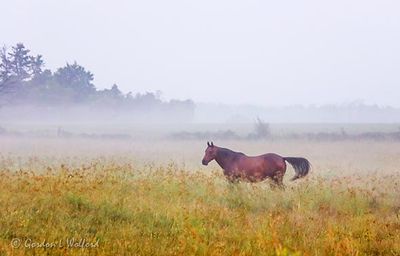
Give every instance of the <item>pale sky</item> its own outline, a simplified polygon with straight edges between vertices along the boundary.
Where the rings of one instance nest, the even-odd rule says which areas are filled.
[[[9,46],[21,41],[34,53],[44,55],[47,67],[53,70],[75,60],[95,74],[95,85],[100,88],[109,87],[116,82],[124,92],[140,92],[162,90],[164,99],[176,98],[181,99],[190,98],[196,101],[236,104],[278,105],[344,103],[357,100],[384,105],[400,106],[400,1],[375,0],[293,1],[212,0],[192,1],[161,0],[131,1],[73,0],[1,0],[0,31],[0,43]]]

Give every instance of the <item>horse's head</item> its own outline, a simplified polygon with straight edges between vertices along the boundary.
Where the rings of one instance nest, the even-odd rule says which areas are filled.
[[[216,158],[217,152],[218,147],[214,146],[213,142],[210,142],[212,143],[207,142],[207,147],[205,151],[205,154],[203,158],[202,163],[204,165],[208,165],[208,163]]]

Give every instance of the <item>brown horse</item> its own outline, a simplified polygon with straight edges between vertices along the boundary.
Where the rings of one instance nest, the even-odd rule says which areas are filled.
[[[229,149],[216,146],[212,143],[207,142],[207,147],[205,151],[205,155],[202,161],[202,165],[207,165],[210,161],[215,160],[222,168],[225,175],[229,181],[234,182],[240,180],[252,182],[257,182],[265,180],[267,178],[271,178],[278,187],[283,187],[283,179],[286,169],[286,161],[292,165],[295,171],[295,176],[291,179],[292,181],[305,176],[309,172],[310,164],[307,159],[299,157],[282,157],[273,153],[264,154],[259,156],[247,156],[240,152],[235,152]]]

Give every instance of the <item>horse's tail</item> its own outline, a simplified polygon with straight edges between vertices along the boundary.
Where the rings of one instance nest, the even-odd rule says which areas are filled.
[[[307,175],[310,169],[311,165],[309,161],[307,159],[299,157],[284,157],[283,159],[289,163],[291,164],[295,171],[295,176],[290,180],[292,181],[297,180],[295,179],[301,178]]]

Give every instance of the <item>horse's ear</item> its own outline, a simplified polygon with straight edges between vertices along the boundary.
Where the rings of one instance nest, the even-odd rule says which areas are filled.
[[[211,147],[214,147],[214,145],[212,141],[211,143]]]
[[[210,146],[210,144],[207,140],[207,146]]]

